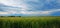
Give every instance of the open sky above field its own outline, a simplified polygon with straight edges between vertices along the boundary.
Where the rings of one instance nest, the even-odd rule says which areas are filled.
[[[32,15],[35,16],[33,15],[38,16],[60,16],[60,0],[0,0],[0,16],[12,16],[10,15],[19,16],[30,16]]]

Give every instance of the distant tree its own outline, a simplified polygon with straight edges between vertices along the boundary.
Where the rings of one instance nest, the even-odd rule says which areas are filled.
[[[20,16],[19,16],[17,17],[22,17]]]
[[[5,16],[0,16],[0,17],[4,17]]]
[[[11,17],[16,17],[14,16],[8,16]]]

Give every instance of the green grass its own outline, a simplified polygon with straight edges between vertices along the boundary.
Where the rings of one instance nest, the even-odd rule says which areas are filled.
[[[0,28],[60,28],[60,16],[33,16],[31,17],[0,17]]]

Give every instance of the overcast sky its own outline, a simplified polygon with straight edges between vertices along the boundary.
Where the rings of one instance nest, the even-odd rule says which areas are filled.
[[[0,16],[13,16],[11,15],[18,16],[28,16],[26,15],[31,16],[60,16],[60,0],[0,0]]]

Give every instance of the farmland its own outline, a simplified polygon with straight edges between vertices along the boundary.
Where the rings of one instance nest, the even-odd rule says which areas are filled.
[[[0,17],[0,28],[60,28],[60,16],[29,16],[23,17],[25,16],[21,17]]]

